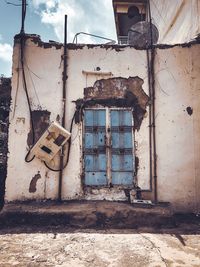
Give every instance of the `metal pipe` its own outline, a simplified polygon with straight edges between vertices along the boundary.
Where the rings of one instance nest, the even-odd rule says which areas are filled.
[[[115,42],[115,40],[108,38],[97,35],[92,34],[84,32],[78,32],[80,33],[76,33],[74,37],[73,42],[74,43],[76,39],[76,45],[78,40],[77,37],[78,39],[78,35],[82,34],[90,36],[97,38],[103,39],[111,42]]]
[[[155,113],[155,72],[154,68],[155,58],[155,49],[153,46],[152,27],[151,9],[150,0],[148,2],[149,17],[150,23],[151,42],[151,64],[150,68],[151,72],[151,81],[152,99],[152,118],[153,136],[153,156],[154,166],[153,170],[154,178],[154,202],[156,203],[158,202],[157,191],[157,161],[156,142],[156,136]]]
[[[25,23],[26,9],[26,0],[22,0],[22,6],[21,13],[22,11],[21,16],[21,28],[20,33],[23,34],[25,33],[24,28]]]
[[[147,67],[148,71],[147,72],[148,78],[149,96],[150,100],[149,111],[149,189],[145,190],[141,190],[141,192],[152,192],[153,187],[152,185],[153,175],[152,170],[153,172],[152,159],[152,121],[152,106],[153,102],[152,97],[152,74],[150,58],[149,52],[149,48],[147,46],[146,50],[147,62]],[[152,30],[150,34],[151,42],[151,49],[153,44],[152,34]],[[151,24],[151,17],[150,8],[149,11],[149,16],[150,22]],[[148,8],[150,4],[148,1]]]
[[[149,51],[147,48],[146,52],[147,54],[147,58],[148,74],[148,78],[149,96],[150,100],[149,111],[149,189],[150,187],[149,192],[152,192],[152,98],[151,81],[151,69],[150,64]]]
[[[154,200],[156,204],[158,202],[157,191],[157,160],[156,143],[156,132],[155,115],[155,84],[154,69],[155,55],[155,51],[156,50],[152,49],[151,54],[151,62],[152,80],[152,99],[153,103],[152,107],[152,111],[153,123],[152,121],[153,127],[153,149],[154,167]]]
[[[62,125],[65,129],[66,113],[66,88],[67,70],[67,15],[65,15],[64,30],[64,45],[63,64],[63,94],[62,92],[63,108]],[[63,146],[61,150],[60,161],[60,165],[59,180],[58,197],[58,201],[61,201],[62,199],[62,187],[63,169],[64,151],[65,147]]]

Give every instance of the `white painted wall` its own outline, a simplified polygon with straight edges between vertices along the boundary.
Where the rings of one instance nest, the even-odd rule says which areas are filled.
[[[165,49],[157,49],[155,70],[156,74],[156,127],[158,166],[158,196],[160,201],[170,201],[176,211],[196,211],[199,202],[200,174],[199,160],[200,156],[200,144],[199,137],[200,131],[199,110],[198,103],[200,99],[199,91],[200,87],[199,68],[199,45],[194,45],[189,48],[177,47]],[[11,201],[33,199],[41,200],[46,199],[56,199],[58,192],[58,174],[50,171],[36,158],[29,164],[24,162],[24,158],[27,151],[27,136],[30,129],[28,107],[22,83],[21,69],[18,73],[19,47],[16,43],[14,48],[13,63],[12,92],[12,101],[10,117],[8,168],[8,174],[6,182],[6,201]],[[118,52],[111,47],[104,48],[99,46],[91,48],[86,45],[81,48],[68,50],[67,91],[66,120],[68,130],[75,110],[75,105],[72,101],[83,97],[83,88],[93,85],[95,81],[106,77],[99,75],[84,75],[82,71],[93,71],[99,66],[102,72],[112,72],[112,77],[121,77],[138,76],[144,80],[143,89],[148,95],[148,88],[146,58],[146,51],[140,51],[130,47],[122,48]],[[38,109],[39,104],[44,109],[51,112],[51,120],[55,120],[58,114],[62,117],[62,74],[63,68],[61,60],[63,49],[39,47],[28,38],[25,55],[27,64],[26,71],[28,89],[31,97],[32,109]],[[69,163],[63,173],[62,196],[63,200],[84,198],[81,184],[82,162],[82,138],[81,125],[74,125],[72,136],[72,144]],[[143,189],[149,189],[149,138],[148,115],[143,121],[140,131],[135,133],[135,137],[138,144],[137,154],[139,159],[138,184]],[[32,177],[40,171],[41,177],[37,184],[37,191],[29,194],[29,185]],[[190,117],[186,111],[187,106],[193,107],[193,113]],[[118,196],[111,192],[113,199],[118,199]],[[17,87],[18,74],[19,76],[19,86]]]
[[[195,45],[188,48],[176,47],[169,49],[157,50],[156,77],[156,113],[158,168],[158,187],[159,199],[163,201],[171,201],[178,209],[187,210],[198,210],[197,205],[199,205],[199,192],[200,178],[199,173],[200,167],[199,163],[200,143],[199,138],[200,116],[199,118],[200,110],[199,104],[200,98],[200,80],[199,75],[200,67],[198,63],[200,58],[199,56],[200,46]],[[193,110],[193,114],[190,116],[185,109],[190,106]]]

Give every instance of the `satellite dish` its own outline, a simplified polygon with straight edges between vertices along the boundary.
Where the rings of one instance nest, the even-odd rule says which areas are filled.
[[[156,44],[158,40],[159,36],[159,33],[157,27],[149,22],[144,21],[140,21],[132,26],[131,27],[128,32],[128,41],[129,45],[131,45],[135,46],[139,48],[146,48],[150,46],[152,41],[152,44]],[[152,30],[152,34],[151,32]]]

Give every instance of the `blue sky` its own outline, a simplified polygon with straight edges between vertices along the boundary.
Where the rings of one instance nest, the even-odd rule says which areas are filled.
[[[104,36],[112,39],[116,39],[114,20],[112,5],[112,0],[27,0],[28,5],[26,17],[25,28],[26,33],[32,33],[39,34],[44,41],[53,40],[62,42],[63,38],[63,25],[64,15],[68,14],[68,42],[72,42],[75,33],[82,31]],[[12,54],[13,38],[15,34],[19,33],[21,25],[21,7],[6,4],[5,0],[0,0],[0,75],[11,76],[11,68]],[[93,43],[100,41],[84,35],[79,37],[78,42]],[[19,4],[21,0],[8,0],[7,2],[11,2],[15,4]]]

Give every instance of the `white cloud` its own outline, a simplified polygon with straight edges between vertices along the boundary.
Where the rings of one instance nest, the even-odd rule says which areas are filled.
[[[86,32],[107,37],[112,39],[116,39],[115,30],[114,17],[113,15],[112,0],[48,0],[32,0],[33,6],[41,18],[41,22],[52,26],[59,41],[63,42],[63,35],[64,15],[67,14],[68,16],[68,41],[72,42],[74,35],[78,32]],[[79,42],[90,43],[100,41],[91,37],[85,35],[81,35],[78,39]],[[101,42],[105,42],[102,39]]]
[[[11,45],[6,43],[2,44],[1,42],[0,45],[0,59],[6,62],[11,62],[12,60],[12,55],[13,49]]]

